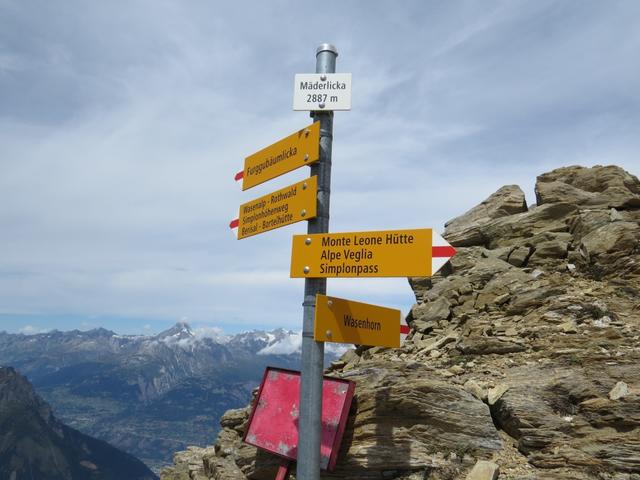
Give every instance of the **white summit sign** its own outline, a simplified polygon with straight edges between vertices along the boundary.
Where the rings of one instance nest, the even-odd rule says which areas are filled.
[[[311,74],[295,74],[293,102],[293,110],[298,111],[318,111],[351,110],[351,73],[315,73]]]

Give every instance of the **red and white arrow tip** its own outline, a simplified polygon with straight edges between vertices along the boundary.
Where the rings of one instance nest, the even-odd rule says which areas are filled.
[[[235,175],[234,179],[235,181],[240,183],[241,184],[243,180],[244,175],[244,171],[240,171]]]
[[[432,275],[442,268],[456,253],[456,249],[452,246],[440,235],[436,232],[432,230]]]
[[[411,330],[409,326],[404,324],[400,324],[400,344],[402,345],[407,337]]]
[[[237,239],[238,235],[238,230],[239,222],[239,218],[235,218],[230,222],[229,226],[232,231],[236,237]]]

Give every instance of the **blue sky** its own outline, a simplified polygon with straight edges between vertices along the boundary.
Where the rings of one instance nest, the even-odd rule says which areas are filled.
[[[640,175],[640,1],[497,1],[237,2],[132,0],[111,2],[0,0],[0,330],[34,332],[40,330],[103,327],[124,333],[154,333],[184,318],[196,326],[221,328],[230,333],[250,328],[301,328],[303,281],[288,278],[291,235],[307,231],[302,223],[237,242],[227,227],[240,204],[305,178],[309,171],[300,170],[242,193],[233,180],[245,157],[311,122],[306,113],[291,111],[294,74],[314,72],[316,46],[327,41],[339,48],[337,71],[353,73],[353,111],[335,114],[331,214],[331,232],[427,227],[442,231],[444,222],[470,209],[504,184],[520,184],[532,204],[535,176],[565,165],[615,164]],[[415,301],[406,279],[329,280],[328,294],[408,310]]]

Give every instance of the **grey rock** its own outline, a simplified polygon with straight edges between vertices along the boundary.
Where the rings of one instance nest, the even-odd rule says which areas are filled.
[[[491,389],[488,391],[487,400],[489,405],[492,406],[509,390],[509,386],[505,384],[501,384]]]
[[[459,232],[455,235],[445,236],[450,243],[455,246],[482,245],[492,250],[512,246],[517,246],[529,243],[538,235],[544,234],[546,235],[561,232],[569,232],[569,222],[577,214],[578,210],[576,206],[568,203],[555,203],[541,206],[535,209],[505,217],[495,218],[474,226],[472,230],[473,236],[469,238],[465,236],[467,230]],[[481,243],[477,238],[482,238]]]
[[[540,206],[527,212],[497,219],[489,223],[483,228],[483,232],[488,241],[487,246],[491,249],[508,246],[513,246],[532,241],[538,235],[546,235],[569,231],[569,221],[578,211],[577,206],[567,203],[555,203]]]
[[[537,268],[531,272],[531,276],[535,279],[545,274],[545,271]]]
[[[585,236],[596,229],[604,225],[611,223],[610,213],[604,209],[590,209],[588,210],[581,210],[569,220],[569,231],[572,236],[574,243],[577,243]]]
[[[248,478],[246,476],[242,471],[231,459],[212,455],[208,455],[203,458],[204,468],[208,479],[219,480],[243,480]]]
[[[433,351],[438,351],[446,345],[459,339],[459,335],[454,333],[450,333],[436,340],[422,340],[419,345],[419,351],[422,353],[429,353]]]
[[[550,240],[549,236],[562,232],[569,233],[569,224],[578,212],[577,206],[567,203],[555,203],[541,206],[535,209],[507,216],[489,219],[479,224],[474,224],[471,230],[462,230],[445,237],[454,246],[481,245],[496,251],[497,256],[504,256],[504,248],[533,245],[541,241]],[[452,263],[460,260],[457,255],[452,258]]]
[[[348,364],[359,358],[359,355],[357,354],[355,349],[349,349],[340,357],[340,361],[344,362]]]
[[[611,222],[618,221],[623,221],[624,219],[623,215],[614,208],[611,208],[609,213],[609,217]]]
[[[580,249],[583,254],[585,261],[591,268],[595,268],[603,274],[633,272],[637,272],[639,266],[633,262],[629,263],[627,261],[640,247],[640,224],[633,222],[614,222],[602,226],[586,235],[580,243]]]
[[[531,252],[531,247],[522,247],[517,247],[509,254],[507,262],[517,267],[525,266]]]
[[[576,469],[585,468],[611,469],[621,471],[635,471],[640,465],[640,440],[637,436],[638,413],[631,413],[631,422],[624,420],[625,414],[638,408],[624,402],[614,402],[601,396],[604,392],[598,381],[578,370],[564,369],[547,370],[536,367],[522,367],[511,371],[508,380],[510,388],[491,408],[498,425],[518,440],[518,448],[527,455],[533,465],[543,468],[558,468],[570,466]],[[637,377],[638,373],[628,369],[626,373]],[[603,374],[602,369],[596,369],[597,374]],[[615,409],[627,407],[626,411]]]
[[[220,425],[225,428],[229,428],[239,430],[243,430],[244,424],[246,420],[247,416],[247,407],[239,409],[227,410],[220,420]]]
[[[502,340],[495,337],[470,337],[465,339],[456,347],[465,354],[483,355],[496,354],[505,354],[526,351],[526,345],[510,340]]]
[[[190,446],[186,450],[175,454],[173,461],[176,466],[163,469],[161,476],[161,480],[208,480],[209,478],[205,472],[205,465],[204,458],[213,453],[213,447],[205,448]]]
[[[486,390],[481,387],[476,381],[470,379],[462,386],[466,391],[470,393],[479,400],[484,401],[488,399],[488,394]]]
[[[529,288],[515,294],[511,301],[506,312],[511,315],[519,314],[523,314],[540,307],[545,304],[548,298],[560,295],[566,291],[561,285],[551,285],[538,282],[539,283],[532,284]]]
[[[457,273],[462,272],[467,272],[471,269],[478,271],[478,267],[482,267],[482,271],[486,271],[490,278],[496,272],[509,269],[510,265],[505,261],[498,258],[492,251],[482,247],[468,247],[470,248],[459,249],[458,253],[450,260],[453,276]],[[432,287],[438,289],[438,282]],[[455,278],[450,281],[455,281]]]
[[[554,261],[557,259],[562,259],[567,257],[569,242],[560,240],[549,240],[551,241],[542,242],[536,245],[534,253],[530,256],[529,265],[546,265],[552,263],[550,260]]]
[[[487,243],[482,231],[482,226],[494,219],[523,212],[527,210],[525,195],[517,185],[509,185],[501,188],[475,207],[464,214],[449,221],[445,225],[444,237],[453,245],[462,246],[483,245]]]
[[[559,330],[564,333],[571,334],[579,333],[578,332],[577,326],[575,322],[576,321],[570,320],[568,321],[561,323],[563,324],[558,325]]]
[[[451,305],[446,298],[441,297],[433,301],[415,305],[411,310],[410,319],[418,332],[427,332],[432,322],[446,321],[451,313]]]
[[[619,431],[626,431],[640,428],[640,410],[638,407],[638,397],[630,392],[623,400],[612,400],[608,398],[600,397],[590,398],[579,403],[578,408],[578,412],[592,427],[600,429],[605,428],[612,428]]]
[[[466,477],[466,480],[497,480],[499,475],[499,466],[492,462],[483,460],[479,460],[476,464]]]
[[[640,208],[640,180],[617,166],[596,166],[589,168],[572,166],[557,169],[539,176],[536,183],[535,191],[538,205],[563,202],[586,207],[623,208]]]
[[[616,383],[616,384],[609,393],[608,395],[611,400],[618,400],[628,395],[629,391],[628,385],[624,382],[620,381]]]

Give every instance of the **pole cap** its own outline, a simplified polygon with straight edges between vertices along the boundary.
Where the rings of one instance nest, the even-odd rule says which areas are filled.
[[[323,43],[317,48],[316,52],[316,56],[320,53],[324,51],[328,51],[333,53],[337,56],[338,56],[338,52],[336,47],[334,45],[327,43]]]

